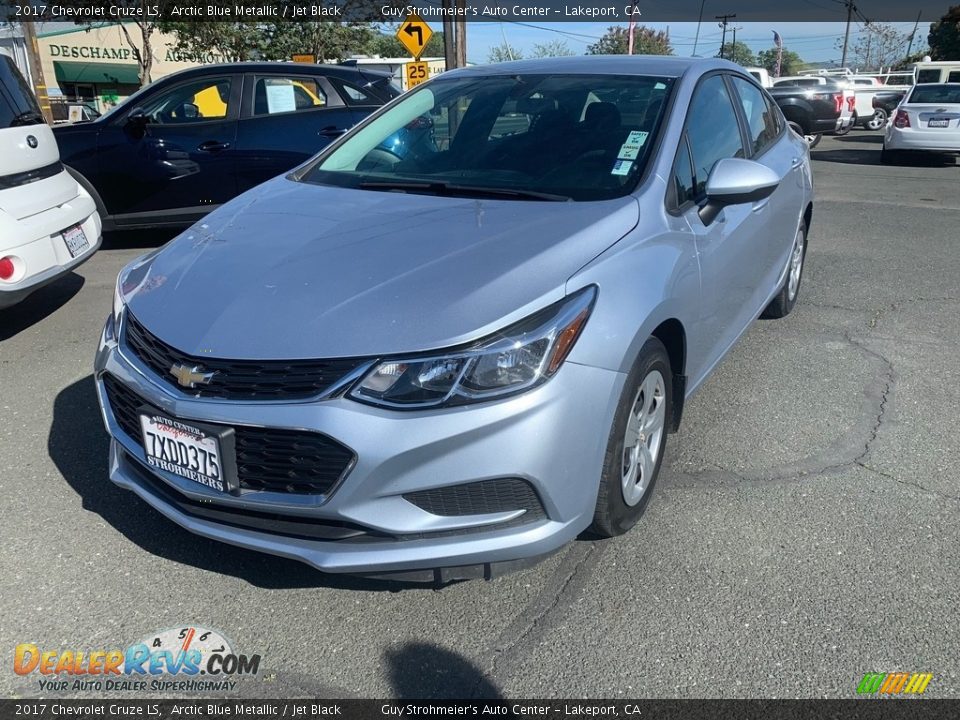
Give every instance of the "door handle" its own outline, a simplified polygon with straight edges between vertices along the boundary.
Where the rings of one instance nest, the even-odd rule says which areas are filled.
[[[346,129],[337,128],[337,127],[332,125],[323,128],[317,132],[319,135],[327,137],[337,137],[345,133]]]
[[[211,140],[202,143],[198,146],[198,150],[204,152],[219,152],[227,149],[231,146],[229,142],[224,142]]]
[[[802,158],[794,157],[791,162],[791,170],[795,170],[801,167],[802,163]]]
[[[751,209],[753,213],[759,212],[765,208],[769,205],[769,198],[763,200],[755,202]]]

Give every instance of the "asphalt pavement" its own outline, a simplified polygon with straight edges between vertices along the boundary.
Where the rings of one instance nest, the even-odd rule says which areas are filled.
[[[30,641],[46,649],[120,649],[163,628],[195,626],[220,630],[242,653],[262,655],[259,675],[239,681],[236,697],[852,697],[864,672],[932,672],[929,697],[960,697],[960,447],[954,426],[960,395],[960,165],[938,161],[899,167],[879,166],[879,134],[855,131],[843,138],[826,138],[813,152],[817,198],[799,306],[787,319],[758,321],[688,404],[680,433],[671,437],[655,497],[641,523],[629,535],[610,541],[579,540],[532,569],[487,582],[473,581],[435,589],[323,575],[297,563],[227,546],[189,534],[107,481],[107,441],[95,399],[91,373],[94,350],[120,267],[170,235],[130,233],[112,237],[89,263],[0,317],[0,651],[5,655],[0,681],[2,697],[87,696],[80,692],[40,692],[35,675],[19,678],[9,668],[15,645]]]

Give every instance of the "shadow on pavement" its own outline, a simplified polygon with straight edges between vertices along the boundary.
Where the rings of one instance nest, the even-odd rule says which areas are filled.
[[[212,572],[238,577],[257,587],[274,589],[285,588],[324,587],[368,591],[390,591],[431,588],[429,585],[373,580],[319,572],[300,562],[238,548],[189,533],[151,508],[132,493],[116,487],[108,479],[108,460],[109,438],[104,430],[92,375],[69,386],[59,393],[54,401],[53,418],[48,440],[49,455],[68,484],[81,497],[84,509],[98,514],[110,525],[140,547],[154,555]]]
[[[398,698],[447,699],[466,698],[502,699],[502,694],[477,666],[459,654],[430,643],[405,643],[398,649],[387,651],[385,658],[394,696]]]
[[[76,273],[72,272],[34,292],[15,305],[0,311],[0,341],[11,338],[51,315],[76,295],[84,285],[85,279]]]
[[[880,152],[879,148],[865,148],[845,149],[815,150],[811,150],[811,159],[815,161],[821,161],[844,164],[869,165],[880,165]],[[838,141],[843,138],[837,138]]]
[[[873,144],[881,146],[883,142],[883,134],[878,131],[875,132],[869,131],[868,132],[858,133],[851,132],[849,135],[834,137],[833,140],[840,143],[852,143]]]

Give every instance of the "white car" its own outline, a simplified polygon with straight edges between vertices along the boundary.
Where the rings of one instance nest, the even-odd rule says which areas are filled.
[[[934,152],[960,152],[960,82],[954,83],[921,84],[914,86],[897,108],[891,122],[887,125],[880,162],[893,163],[905,152],[929,151]]]
[[[7,307],[21,300],[35,290],[71,270],[91,257],[101,243],[101,221],[93,200],[61,163],[57,144],[50,126],[45,123],[31,89],[9,56],[0,54],[0,308]]]

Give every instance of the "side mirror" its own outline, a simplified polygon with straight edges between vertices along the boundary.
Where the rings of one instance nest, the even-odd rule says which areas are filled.
[[[142,137],[146,131],[146,126],[150,123],[150,118],[145,112],[142,107],[136,107],[129,112],[126,118],[126,129],[137,138]]]
[[[705,225],[711,224],[721,210],[728,205],[745,204],[759,201],[769,197],[780,183],[780,178],[774,171],[762,164],[751,160],[736,158],[723,158],[715,164],[707,180],[706,189],[706,202],[699,211],[699,216]]]

